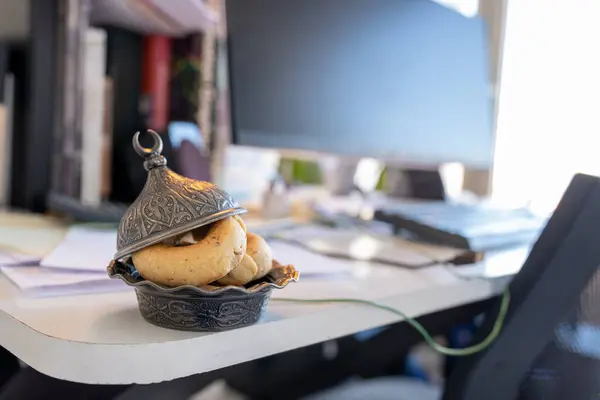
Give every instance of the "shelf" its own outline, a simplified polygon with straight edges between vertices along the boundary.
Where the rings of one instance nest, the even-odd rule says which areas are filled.
[[[95,25],[106,25],[118,27],[142,34],[157,34],[174,37],[178,37],[193,33],[211,31],[217,26],[218,15],[214,12],[201,0],[92,0],[91,5],[90,22]]]

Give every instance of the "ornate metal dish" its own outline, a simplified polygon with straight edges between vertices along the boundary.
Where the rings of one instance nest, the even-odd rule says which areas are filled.
[[[265,277],[244,287],[207,285],[203,287],[185,286],[170,288],[145,280],[137,271],[131,261],[131,254],[146,247],[191,230],[246,211],[238,205],[229,194],[211,183],[188,179],[173,172],[166,165],[166,158],[162,156],[162,140],[156,132],[148,130],[154,141],[153,148],[143,148],[139,142],[139,132],[133,136],[133,146],[137,153],[144,158],[144,167],[148,172],[146,184],[135,202],[128,208],[119,225],[117,237],[117,251],[107,271],[111,278],[120,279],[135,289],[141,315],[150,323],[167,328],[192,331],[221,331],[242,327],[256,323],[264,313],[272,290],[284,288],[289,282],[298,280],[298,272],[291,266],[282,266],[274,261],[273,270]]]
[[[107,268],[109,276],[114,279],[120,279],[130,286],[135,288],[140,311],[144,319],[153,324],[161,327],[180,330],[214,332],[233,329],[251,325],[259,321],[266,309],[272,290],[284,288],[290,282],[298,280],[299,274],[292,265],[283,266],[274,261],[273,270],[265,277],[244,287],[232,286],[218,286],[210,285],[202,287],[182,286],[171,288],[165,287],[146,280],[140,276],[133,265],[128,262],[114,260]]]
[[[230,195],[212,183],[193,180],[177,174],[168,168],[166,158],[161,155],[163,144],[159,135],[152,130],[148,130],[154,141],[153,148],[145,148],[140,145],[138,131],[133,138],[133,146],[136,152],[144,158],[144,167],[148,172],[146,184],[138,197],[125,213],[119,225],[117,239],[117,251],[114,258],[121,259],[140,249],[159,242],[165,239],[217,221],[232,216],[247,212],[244,208],[239,207]]]

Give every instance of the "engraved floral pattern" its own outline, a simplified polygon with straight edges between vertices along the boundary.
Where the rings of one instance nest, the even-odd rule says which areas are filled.
[[[236,202],[224,191],[212,183],[193,180],[177,174],[165,166],[152,169],[148,172],[147,182],[139,196],[126,212],[119,226],[117,244],[119,251],[141,241],[155,237],[190,223],[195,220],[201,220],[217,213],[237,207]]]
[[[218,297],[197,299],[192,297],[187,299],[158,296],[138,290],[136,292],[141,315],[148,321],[158,326],[175,329],[206,331],[218,331],[237,328],[255,323],[259,320],[267,305],[270,292],[259,292],[246,297],[236,298]]]

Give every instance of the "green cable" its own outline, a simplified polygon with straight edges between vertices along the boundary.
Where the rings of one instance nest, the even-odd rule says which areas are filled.
[[[507,288],[503,294],[500,309],[492,330],[486,338],[479,343],[469,347],[460,349],[454,349],[443,346],[435,342],[435,341],[423,326],[419,322],[400,311],[392,307],[372,301],[357,299],[343,298],[321,299],[304,299],[282,298],[273,298],[272,301],[277,301],[295,303],[350,303],[368,305],[380,309],[385,310],[400,316],[414,328],[418,331],[428,344],[437,352],[443,355],[450,356],[468,356],[479,352],[487,348],[497,337],[501,330],[507,314],[510,302],[510,293]]]

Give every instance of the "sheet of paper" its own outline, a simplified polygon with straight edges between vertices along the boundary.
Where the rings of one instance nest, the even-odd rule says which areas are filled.
[[[44,267],[91,271],[105,272],[116,251],[117,233],[115,229],[102,228],[98,228],[82,225],[70,227],[66,235],[60,244],[48,255],[42,259],[40,265]]]
[[[35,266],[23,267],[0,267],[1,272],[27,295],[35,297],[54,296],[99,293],[125,289],[127,287],[122,281],[110,279],[106,273],[101,273],[59,270]]]
[[[0,266],[4,266],[37,265],[40,261],[40,257],[18,253],[0,252]]]
[[[269,240],[270,245],[275,259],[283,265],[292,264],[300,273],[302,277],[348,274],[352,273],[353,267],[352,261],[338,259],[322,255],[303,248],[303,247],[279,240]]]

